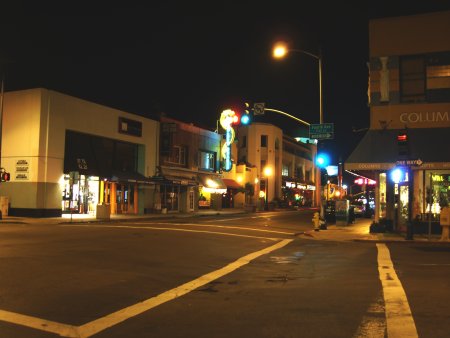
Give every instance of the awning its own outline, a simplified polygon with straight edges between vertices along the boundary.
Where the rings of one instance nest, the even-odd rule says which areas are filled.
[[[375,170],[388,170],[396,165],[398,157],[397,135],[402,130],[394,129],[388,129],[384,130],[368,130],[360,142],[349,157],[344,163],[344,170],[372,171]],[[418,165],[411,165],[415,169],[450,169],[450,128],[412,128],[408,130],[408,140],[410,152],[410,160],[420,160]]]
[[[150,184],[154,183],[151,179],[137,172],[118,172],[118,171],[112,173],[110,179],[114,182],[122,182],[139,183],[143,183]]]
[[[160,169],[160,175],[152,178],[153,182],[164,184],[185,185],[194,186],[198,185],[196,173],[190,171],[180,170],[173,168],[169,168],[161,166]]]
[[[205,174],[199,174],[198,176],[199,184],[204,187],[203,188],[206,192],[215,193],[226,193],[227,189],[227,187],[221,178],[217,176]]]
[[[234,189],[242,189],[243,187],[243,186],[239,184],[239,183],[232,179],[230,179],[222,178],[223,183],[225,184],[227,188]]]

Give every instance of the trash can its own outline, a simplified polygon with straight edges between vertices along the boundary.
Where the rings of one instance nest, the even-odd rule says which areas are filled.
[[[348,220],[349,224],[351,224],[355,223],[356,218],[355,213],[354,206],[352,205],[350,205],[349,208]]]

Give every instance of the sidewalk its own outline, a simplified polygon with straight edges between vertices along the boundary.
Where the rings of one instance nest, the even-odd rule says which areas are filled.
[[[414,234],[412,240],[406,240],[406,234],[402,233],[370,233],[370,226],[373,221],[372,219],[362,218],[357,218],[354,224],[344,225],[328,225],[326,230],[318,230],[320,231],[311,230],[305,233],[305,238],[309,238],[321,240],[342,241],[357,241],[386,242],[400,242],[409,243],[413,242],[418,243],[433,243],[446,244],[450,245],[450,241],[440,241],[441,235],[433,234],[428,239],[428,234]]]

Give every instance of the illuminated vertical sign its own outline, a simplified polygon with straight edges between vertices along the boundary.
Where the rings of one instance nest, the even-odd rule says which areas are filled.
[[[220,124],[225,131],[225,142],[222,147],[221,152],[223,163],[223,167],[222,167],[224,171],[230,171],[232,168],[231,150],[231,146],[234,141],[235,137],[235,132],[232,126],[233,123],[237,123],[238,118],[233,110],[227,109],[222,112],[220,118]]]

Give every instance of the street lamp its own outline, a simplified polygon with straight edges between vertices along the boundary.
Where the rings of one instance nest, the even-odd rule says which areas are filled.
[[[272,54],[275,59],[283,59],[288,53],[293,52],[305,54],[312,57],[318,61],[319,86],[319,99],[320,103],[319,108],[319,123],[323,125],[323,105],[322,82],[322,57],[320,51],[318,55],[299,49],[293,49],[288,47],[290,46],[286,43],[281,41],[275,44],[273,48],[273,54]],[[321,200],[321,196],[318,196],[318,200],[320,213],[321,217],[324,218],[323,204]],[[320,188],[320,177],[317,177],[317,171],[316,173],[316,180],[318,180],[318,185]],[[319,144],[317,144],[317,149],[319,149]],[[321,188],[317,190],[321,191]]]
[[[322,57],[320,53],[318,55],[299,49],[293,49],[289,48],[287,44],[283,42],[278,42],[274,45],[273,52],[273,57],[276,59],[281,59],[285,57],[288,53],[292,52],[296,52],[305,54],[314,58],[318,60],[319,74],[319,94],[320,100],[319,119],[319,123],[322,124],[323,122],[323,108],[322,85]]]

